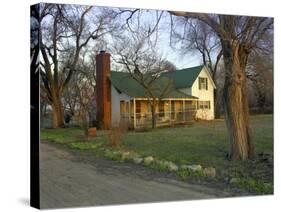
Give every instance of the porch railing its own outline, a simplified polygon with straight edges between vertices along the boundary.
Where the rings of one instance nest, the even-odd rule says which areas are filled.
[[[173,111],[157,112],[155,115],[156,127],[167,126],[169,126],[179,124],[183,124],[187,122],[189,122],[195,119],[196,111],[196,109],[192,108],[193,109],[189,109],[181,111]],[[121,121],[124,122],[128,123],[133,128],[135,123],[135,128],[151,128],[152,126],[152,113],[150,112],[146,112],[144,113],[136,113],[136,120],[134,120],[134,116],[133,115],[129,116],[129,114],[121,114]]]

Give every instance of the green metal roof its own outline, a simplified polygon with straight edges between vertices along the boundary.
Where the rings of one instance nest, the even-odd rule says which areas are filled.
[[[149,96],[146,89],[137,81],[133,78],[131,74],[126,72],[121,72],[111,71],[111,74],[109,78],[112,84],[115,88],[121,92],[126,94],[131,97],[145,98]],[[191,96],[184,93],[175,88],[175,85],[173,81],[169,77],[161,76],[151,84],[151,91],[152,89],[154,95],[158,97],[164,93],[165,94],[161,97],[164,98],[192,98],[197,99],[197,97]],[[169,85],[167,91],[163,92],[164,89],[168,87],[166,86]],[[149,77],[147,77],[147,80],[149,80]]]
[[[170,78],[174,80],[175,86],[177,88],[182,88],[191,87],[201,71],[203,69],[204,65],[202,65],[194,67],[178,70],[170,72],[166,72],[161,75],[164,76],[165,76]]]

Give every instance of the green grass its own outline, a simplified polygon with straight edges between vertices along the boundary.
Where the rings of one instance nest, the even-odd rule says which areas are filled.
[[[224,120],[197,122],[189,126],[182,126],[171,128],[162,128],[152,130],[145,132],[128,132],[122,137],[121,144],[117,149],[122,149],[128,151],[134,152],[142,156],[147,156],[151,155],[159,160],[164,160],[171,161],[177,164],[199,164],[205,167],[211,166],[216,168],[218,174],[218,178],[238,178],[237,186],[243,187],[258,193],[272,193],[273,186],[273,175],[272,166],[266,164],[258,159],[251,161],[244,161],[232,162],[227,160],[226,155],[229,149],[229,145],[227,139],[227,133]],[[112,149],[107,146],[106,136],[103,136],[104,132],[98,131],[98,136],[92,139],[87,143],[82,140],[84,139],[81,128],[65,128],[63,129],[41,129],[41,140],[50,140],[58,143],[65,144],[72,148],[83,150],[96,150],[102,145],[108,149]],[[263,153],[273,155],[273,126],[272,115],[256,115],[251,117],[252,140],[254,144],[257,153]],[[182,179],[186,179],[191,173],[181,171],[177,173]],[[114,159],[115,155],[106,155],[110,158]],[[160,171],[165,168],[157,167]]]
[[[200,179],[204,177],[205,177],[203,173],[201,172],[203,171],[197,171],[195,172],[187,170],[179,169],[176,173],[182,180],[186,180],[190,177],[194,178],[192,179],[196,178],[200,178]]]
[[[41,129],[40,132],[40,140],[45,140],[52,141],[52,142],[65,145],[73,149],[86,150],[92,150],[92,151],[96,150],[100,147],[103,146],[104,142],[103,132],[99,132],[97,137],[86,140],[85,136],[83,135],[83,131],[78,127],[74,127],[76,128],[71,128],[51,129]]]
[[[179,164],[190,163],[194,164],[198,163],[204,166],[214,166],[214,164],[218,165],[226,163],[225,157],[229,147],[224,120],[215,120],[217,121],[205,122],[198,122],[191,126],[156,129],[152,131],[141,133],[130,132],[125,135],[121,143],[128,148],[137,152],[143,155],[152,155],[158,157],[156,158],[172,161]],[[256,116],[251,119],[253,135],[253,141],[257,151],[258,152],[272,153],[273,146],[272,123],[272,116],[266,116]]]

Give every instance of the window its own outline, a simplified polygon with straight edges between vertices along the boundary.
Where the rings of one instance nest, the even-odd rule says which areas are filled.
[[[201,109],[210,109],[210,101],[199,101],[198,104],[198,108]]]
[[[164,101],[160,101],[159,104],[159,117],[164,117],[165,114],[163,113],[165,112],[164,109]]]
[[[207,78],[199,77],[199,90],[206,89],[204,90],[208,90],[208,79]]]
[[[124,102],[126,101],[122,100],[120,102],[120,112],[121,116],[127,116],[129,112],[129,102]]]

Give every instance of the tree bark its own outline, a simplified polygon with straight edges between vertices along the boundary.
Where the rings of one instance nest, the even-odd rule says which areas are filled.
[[[221,108],[220,102],[219,93],[217,89],[214,89],[214,107],[215,115],[215,119],[219,119],[221,115],[220,106]]]
[[[53,95],[53,100],[52,105],[51,103],[53,114],[52,112],[53,116],[53,128],[59,128],[64,127],[64,120],[63,109],[62,105],[61,100],[56,94],[54,97]]]
[[[236,160],[241,159],[243,160],[251,158],[254,156],[254,149],[250,137],[249,114],[248,102],[246,86],[246,76],[245,71],[247,60],[247,54],[239,43],[238,41],[228,40],[221,40],[226,74],[225,83],[223,90],[223,100],[225,112],[225,117],[226,125],[228,129],[228,133],[230,145],[230,153],[229,155],[232,160]]]

